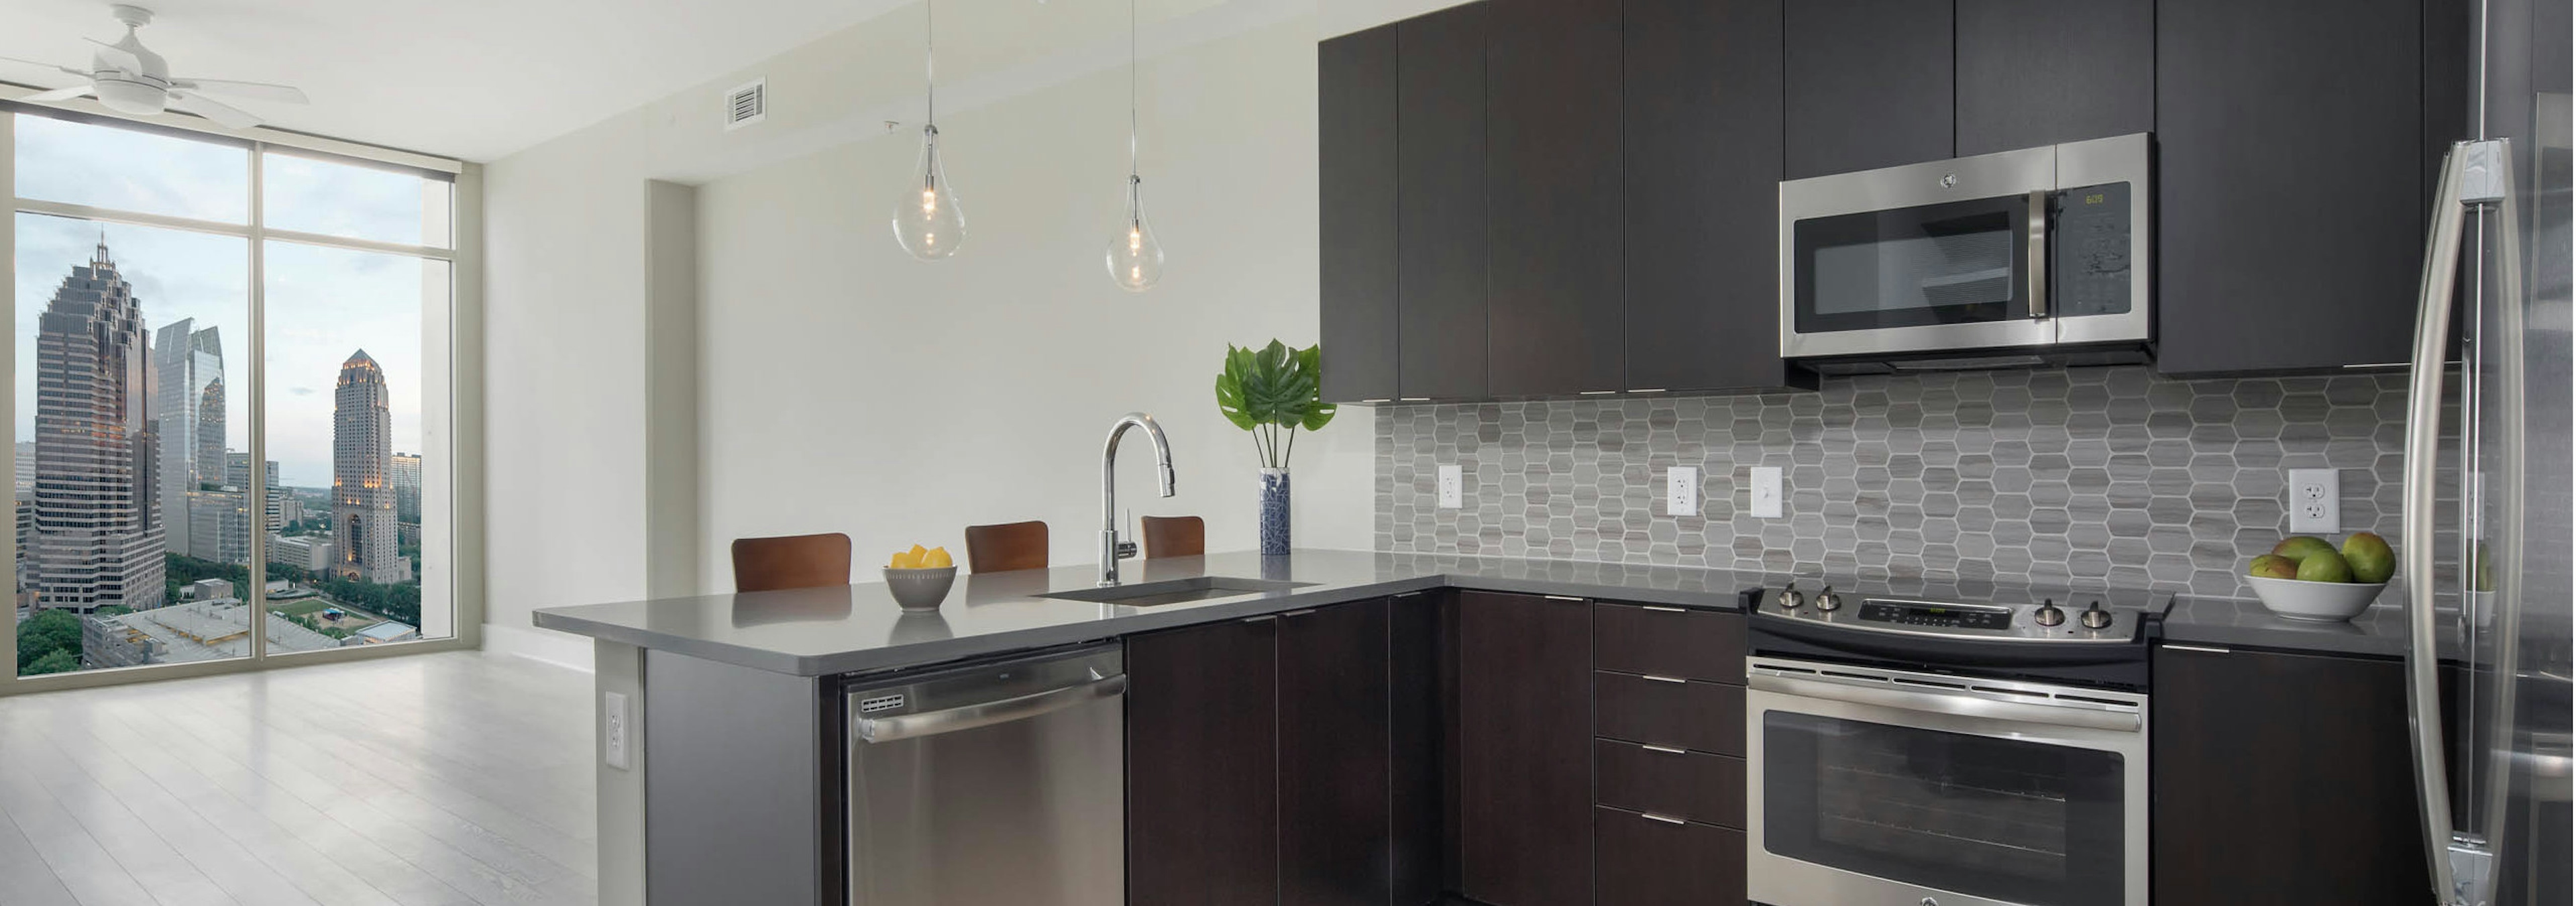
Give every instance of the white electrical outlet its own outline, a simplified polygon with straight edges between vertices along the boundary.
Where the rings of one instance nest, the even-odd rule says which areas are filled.
[[[1454,464],[1443,464],[1438,467],[1438,507],[1442,509],[1457,509],[1463,507],[1463,479],[1461,466]]]
[[[603,760],[608,767],[623,770],[628,769],[629,725],[628,696],[618,692],[604,692],[603,697]]]
[[[1782,469],[1778,467],[1755,466],[1750,468],[1750,493],[1749,508],[1752,515],[1757,518],[1781,518],[1783,514],[1782,483]]]
[[[1674,466],[1667,470],[1668,491],[1666,499],[1668,516],[1698,515],[1698,493],[1699,470],[1693,466]]]
[[[2290,469],[2288,473],[2289,495],[2289,531],[2296,533],[2340,533],[2338,472],[2334,469]]]

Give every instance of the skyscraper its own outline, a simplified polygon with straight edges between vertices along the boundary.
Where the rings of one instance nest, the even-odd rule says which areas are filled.
[[[151,352],[152,381],[151,412],[157,449],[158,509],[163,516],[166,546],[170,551],[194,554],[187,494],[222,481],[225,420],[222,349],[216,327],[197,329],[193,318],[178,320],[156,331]]]
[[[361,349],[342,364],[335,392],[333,518],[336,575],[385,584],[410,580],[409,562],[400,555],[394,492],[391,481],[389,396],[382,367]]]
[[[265,502],[266,515],[264,532],[272,533],[282,530],[286,521],[284,515],[286,502],[291,498],[291,493],[279,485],[279,462],[270,460],[265,462],[264,479],[268,489]],[[229,451],[224,454],[225,466],[221,483],[231,490],[241,493],[246,501],[251,481],[250,458],[247,452]]]
[[[421,520],[422,457],[417,454],[395,452],[391,459],[391,476],[396,498],[397,520],[402,523],[417,526]]]
[[[89,612],[107,604],[145,609],[163,604],[165,571],[162,515],[156,506],[155,443],[147,390],[152,386],[146,327],[139,300],[117,270],[102,239],[90,264],[74,267],[40,317],[36,341],[35,488],[30,580],[40,605]]]

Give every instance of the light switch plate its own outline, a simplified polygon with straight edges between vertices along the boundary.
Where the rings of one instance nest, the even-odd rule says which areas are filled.
[[[1749,468],[1750,488],[1749,510],[1755,518],[1781,518],[1783,514],[1782,485],[1782,469],[1778,467],[1756,466]]]
[[[2335,533],[2341,531],[2339,516],[2339,475],[2336,469],[2290,469],[2288,473],[2289,495],[2289,531],[2293,533]]]
[[[624,693],[603,692],[602,714],[603,718],[603,760],[608,767],[625,771],[629,765],[629,721],[628,698]]]
[[[1696,466],[1674,466],[1667,470],[1667,515],[1675,516],[1698,515],[1698,493],[1699,471]]]
[[[1461,465],[1453,464],[1443,464],[1438,467],[1438,507],[1442,509],[1457,509],[1463,507],[1463,481]]]

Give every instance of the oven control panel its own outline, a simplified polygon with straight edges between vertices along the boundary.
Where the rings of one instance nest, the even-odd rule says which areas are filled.
[[[1864,621],[1918,626],[1991,630],[2007,630],[2012,624],[2013,612],[2010,608],[1906,601],[1894,602],[1872,599],[1863,604],[1859,612],[1860,619]]]

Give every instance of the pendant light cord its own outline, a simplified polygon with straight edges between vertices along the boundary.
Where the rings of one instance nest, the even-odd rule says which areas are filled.
[[[1130,116],[1131,184],[1136,181],[1138,173],[1137,59],[1137,34],[1136,1],[1130,0],[1131,46],[1130,89]]]
[[[935,0],[925,0],[925,88],[927,125],[935,131]]]

